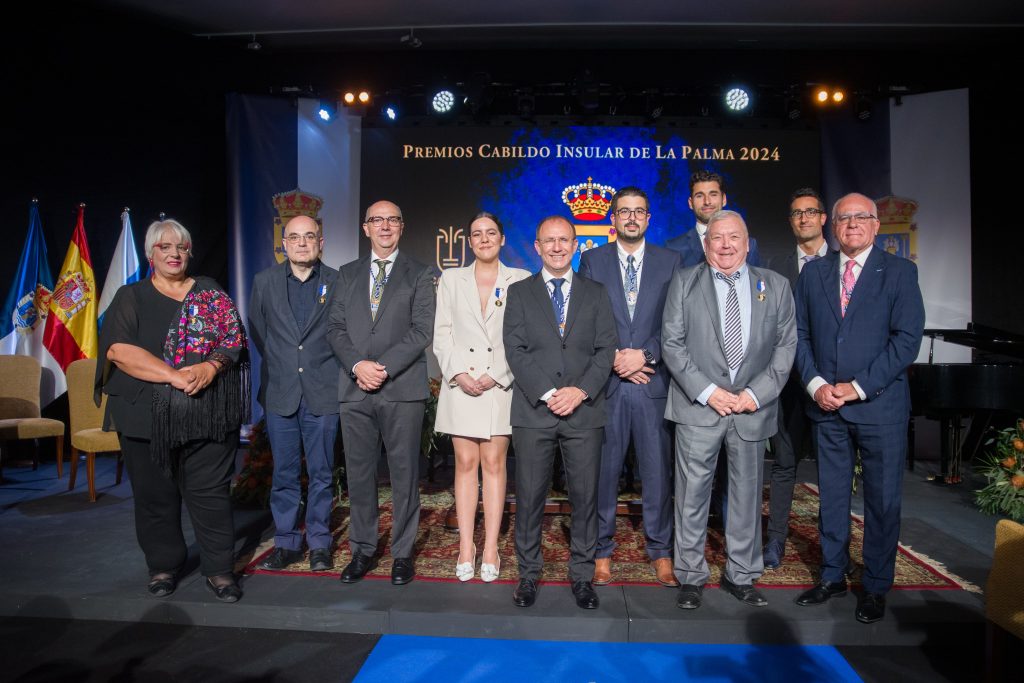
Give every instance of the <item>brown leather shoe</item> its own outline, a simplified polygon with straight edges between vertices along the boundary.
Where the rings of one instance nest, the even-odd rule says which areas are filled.
[[[592,584],[601,586],[609,584],[612,579],[610,567],[610,558],[595,558],[595,569]]]
[[[666,557],[656,559],[651,563],[657,580],[662,585],[668,587],[677,587],[680,585],[674,575],[672,562],[671,558]]]

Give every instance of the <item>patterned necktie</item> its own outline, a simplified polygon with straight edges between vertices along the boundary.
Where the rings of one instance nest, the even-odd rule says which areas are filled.
[[[810,262],[821,257],[816,254],[811,254],[809,255],[805,255],[801,257],[803,262],[805,265]]]
[[[377,259],[373,261],[378,267],[373,283],[370,300],[371,319],[375,320],[376,316],[381,300],[384,287],[387,281],[386,274],[386,267],[389,261],[382,259]]]
[[[558,327],[560,336],[564,336],[565,319],[564,321],[565,305],[564,296],[562,290],[562,286],[566,278],[553,278],[549,281],[553,286],[553,290],[551,296],[553,310]]]
[[[854,267],[857,262],[853,259],[849,259],[846,263],[844,272],[842,276],[841,299],[841,310],[844,317],[851,300],[853,290],[856,283],[856,279],[854,275]]]
[[[724,351],[728,366],[732,371],[740,365],[743,357],[742,326],[736,286],[741,273],[737,271],[728,277],[716,271],[715,276],[726,283],[729,287],[726,303],[724,326]]]
[[[629,316],[632,321],[633,318],[638,295],[637,276],[637,271],[635,265],[635,260],[633,255],[627,256],[627,264],[625,272],[624,289]]]

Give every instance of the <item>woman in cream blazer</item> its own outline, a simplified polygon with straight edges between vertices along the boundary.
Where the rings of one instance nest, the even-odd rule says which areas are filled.
[[[445,270],[439,280],[433,348],[443,374],[434,430],[452,435],[456,461],[455,496],[460,538],[460,550],[455,569],[456,577],[467,582],[475,573],[476,547],[473,542],[478,495],[478,469],[483,473],[484,542],[480,575],[486,583],[496,579],[500,571],[497,543],[506,490],[506,456],[511,434],[510,413],[513,378],[505,358],[502,330],[507,289],[511,284],[528,276],[528,271],[507,267],[499,261],[500,248],[504,245],[503,227],[497,217],[483,211],[470,222],[469,239],[476,260],[471,266]]]

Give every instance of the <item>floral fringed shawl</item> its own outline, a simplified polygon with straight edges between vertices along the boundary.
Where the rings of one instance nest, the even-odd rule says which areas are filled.
[[[183,301],[179,314],[168,331],[163,354],[164,361],[173,368],[182,368],[210,360],[221,367],[209,386],[192,397],[168,385],[157,385],[154,390],[151,453],[155,462],[168,475],[177,469],[172,454],[187,442],[205,440],[219,441],[249,419],[250,395],[248,348],[246,334],[237,309],[227,294],[217,288],[212,281],[198,281]]]

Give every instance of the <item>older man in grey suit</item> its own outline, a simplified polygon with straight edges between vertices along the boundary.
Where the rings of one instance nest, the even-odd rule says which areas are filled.
[[[675,423],[675,572],[680,584],[676,605],[684,610],[700,607],[703,587],[710,575],[704,553],[711,486],[719,451],[723,444],[728,458],[729,513],[726,523],[727,560],[721,586],[736,598],[749,605],[762,606],[768,603],[752,584],[762,574],[761,527],[762,455],[766,441],[777,429],[777,402],[792,366],[796,344],[794,301],[787,280],[775,272],[746,265],[749,241],[746,225],[739,213],[723,210],[711,216],[706,239],[707,262],[677,272],[669,286],[662,329],[662,355],[672,377],[665,417]]]
[[[371,253],[342,267],[329,309],[328,339],[341,364],[339,391],[341,425],[351,506],[349,542],[353,558],[340,577],[343,583],[356,583],[376,564],[378,518],[377,468],[382,442],[386,450],[391,480],[394,515],[391,534],[392,584],[401,585],[412,581],[415,574],[412,554],[419,517],[418,465],[421,426],[429,390],[425,350],[432,340],[435,304],[432,270],[397,249],[405,225],[400,208],[392,202],[378,201],[367,209],[362,229],[371,242]]]

